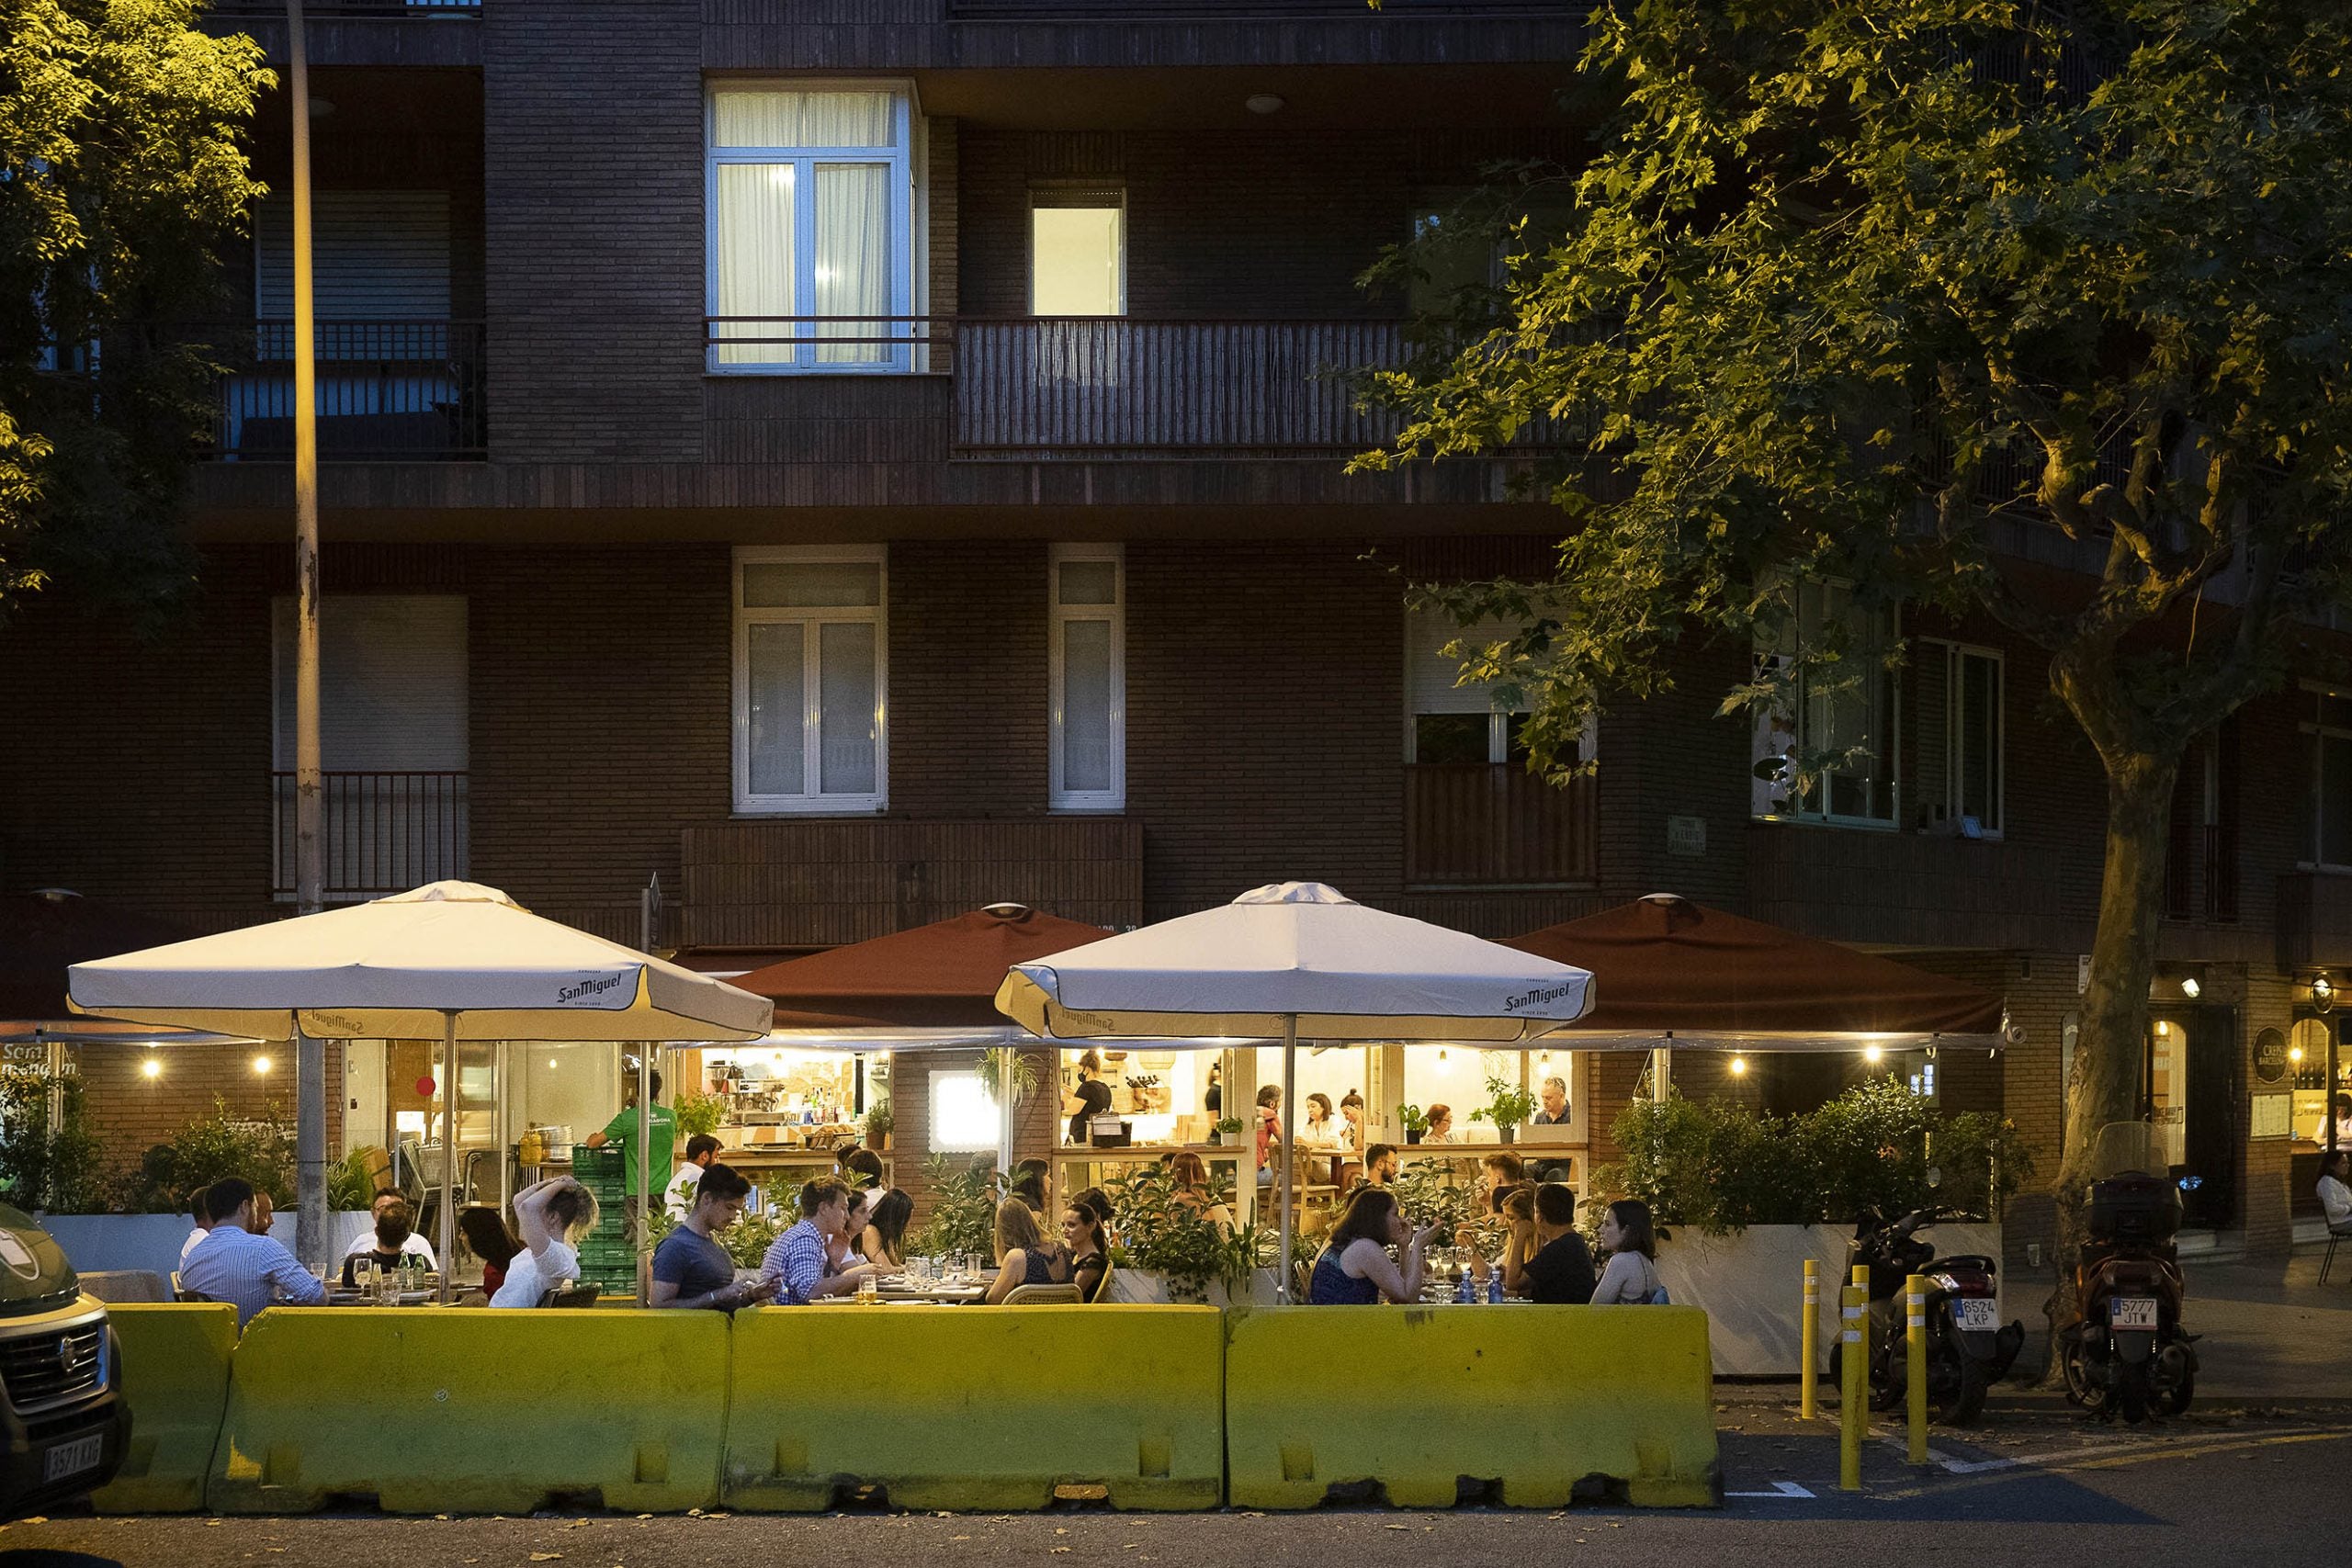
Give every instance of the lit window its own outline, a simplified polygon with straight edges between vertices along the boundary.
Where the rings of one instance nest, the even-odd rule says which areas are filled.
[[[1031,191],[1031,310],[1037,317],[1118,317],[1125,313],[1125,277],[1124,193],[1118,189],[1040,187]]]
[[[1124,590],[1122,552],[1114,546],[1057,546],[1051,555],[1051,732],[1050,805],[1055,809],[1116,810],[1124,807]]]
[[[930,1148],[936,1153],[975,1153],[998,1148],[1001,1119],[996,1102],[978,1071],[933,1072],[930,1080],[931,1109]]]
[[[1857,606],[1843,585],[1808,581],[1796,587],[1793,611],[1775,645],[1757,648],[1758,678],[1795,669],[1792,697],[1755,717],[1751,787],[1754,816],[1892,827],[1895,818],[1894,713],[1896,681],[1885,663],[1896,639],[1896,618],[1891,606],[1873,610]],[[1805,758],[1827,759],[1813,780],[1799,778],[1799,761]],[[1834,660],[1814,658],[1835,650]]]
[[[735,564],[734,758],[736,808],[746,811],[871,812],[887,805],[887,676],[884,559],[880,550],[787,548],[741,549]]]

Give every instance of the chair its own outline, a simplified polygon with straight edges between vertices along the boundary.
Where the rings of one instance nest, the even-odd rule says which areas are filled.
[[[1310,1302],[1314,1264],[1312,1259],[1295,1256],[1293,1259],[1294,1286],[1291,1304],[1303,1304]]]
[[[171,1300],[162,1277],[151,1270],[134,1269],[130,1270],[104,1270],[80,1273],[78,1277],[82,1289],[100,1301],[109,1303],[154,1303]],[[177,1276],[175,1270],[173,1276],[175,1292]]]
[[[599,1297],[602,1287],[594,1281],[574,1281],[568,1287],[552,1288],[544,1293],[538,1304],[546,1308],[592,1308]]]
[[[2318,1283],[2323,1286],[2326,1284],[2339,1244],[2347,1239],[2352,1239],[2352,1227],[2340,1228],[2331,1227],[2328,1232],[2328,1245],[2319,1271]]]
[[[1074,1284],[1021,1285],[1009,1292],[1002,1304],[1009,1305],[1032,1304],[1080,1304],[1081,1300],[1080,1289]]]

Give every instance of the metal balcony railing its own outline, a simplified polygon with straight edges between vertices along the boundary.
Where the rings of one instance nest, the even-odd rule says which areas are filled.
[[[2228,824],[2176,823],[2171,827],[2166,870],[2166,917],[2185,920],[2233,921],[2239,917],[2235,832]]]
[[[415,460],[479,458],[487,455],[482,321],[435,320],[331,321],[317,321],[315,335],[319,454],[322,460]],[[223,460],[288,461],[293,453],[293,325],[288,320],[261,321],[170,328],[205,344],[223,371],[216,385],[212,456]]]
[[[326,896],[332,898],[369,897],[409,889],[431,881],[466,878],[469,865],[469,774],[463,772],[331,772],[323,774],[322,851]],[[294,773],[276,771],[272,777],[272,888],[275,896],[294,893],[298,864]]]
[[[1593,778],[1582,775],[1556,786],[1516,763],[1409,764],[1404,768],[1406,882],[1414,886],[1554,886],[1589,883],[1597,877],[1597,793]]]
[[[483,0],[304,0],[304,16],[326,17],[478,17]],[[287,11],[283,0],[214,0],[207,8],[207,15],[263,19],[283,19]]]

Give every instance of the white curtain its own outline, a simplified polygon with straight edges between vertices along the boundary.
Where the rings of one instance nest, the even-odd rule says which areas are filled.
[[[748,626],[749,790],[758,795],[797,795],[806,792],[805,663],[806,623],[769,622]]]
[[[820,628],[820,791],[827,795],[870,795],[876,792],[877,773],[876,739],[876,626],[871,622],[822,624]]]
[[[896,146],[896,95],[887,91],[815,91],[744,87],[721,89],[714,93],[713,137],[716,146],[805,149],[832,147],[879,148]]]
[[[794,164],[729,164],[718,167],[718,316],[780,317],[795,315],[794,209],[796,168]],[[719,346],[718,358],[721,364],[752,365],[788,362],[796,353],[792,343],[770,341]],[[722,338],[780,339],[794,330],[780,321],[720,323],[717,334]]]
[[[1061,788],[1069,792],[1102,793],[1112,789],[1113,629],[1111,621],[1071,619],[1063,626],[1064,667],[1062,728],[1063,761]]]
[[[882,317],[890,311],[888,231],[888,165],[877,164],[822,164],[816,165],[815,314],[827,317]],[[894,351],[887,344],[875,341],[888,333],[890,322],[870,320],[820,324],[818,360],[829,364],[869,364],[888,359]]]

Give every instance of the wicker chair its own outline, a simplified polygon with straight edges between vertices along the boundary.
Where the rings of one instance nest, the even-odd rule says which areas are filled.
[[[1034,1304],[1080,1303],[1081,1299],[1080,1289],[1074,1284],[1052,1284],[1032,1285],[1023,1284],[1009,1292],[1002,1304],[1009,1305]]]

